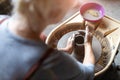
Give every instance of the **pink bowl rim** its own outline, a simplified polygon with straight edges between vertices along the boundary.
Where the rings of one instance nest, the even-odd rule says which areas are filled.
[[[105,15],[105,11],[102,5],[96,2],[89,2],[82,4],[80,8],[80,12],[81,16],[85,19],[83,20],[94,22],[101,20],[104,16]],[[82,16],[83,12],[81,12],[82,8],[87,5],[90,4],[98,5],[98,6],[102,8],[100,9],[102,12],[102,13],[101,17],[95,20],[91,20],[87,19]]]

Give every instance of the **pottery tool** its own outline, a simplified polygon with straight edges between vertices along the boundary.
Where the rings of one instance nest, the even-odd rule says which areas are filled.
[[[115,28],[104,33],[104,37],[105,37],[111,33],[118,29],[118,28],[119,27]]]

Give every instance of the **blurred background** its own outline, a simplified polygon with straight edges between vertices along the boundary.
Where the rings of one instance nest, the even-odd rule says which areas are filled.
[[[74,14],[79,11],[80,7],[80,5],[84,4],[84,3],[89,2],[96,2],[100,4],[104,7],[105,11],[105,15],[106,15],[115,19],[116,20],[120,21],[120,0],[80,0],[80,4],[79,6],[77,6],[73,9],[69,11],[63,19],[58,23],[53,25],[49,25],[49,27],[44,30],[44,34],[47,36],[54,28],[63,22],[67,19]],[[118,67],[116,66],[119,65],[120,65],[120,47],[119,45],[118,52],[118,53],[115,58],[114,62],[104,75],[99,78],[94,79],[96,80],[120,80],[120,71]],[[0,14],[3,15],[11,15],[12,6],[10,4],[10,0],[0,0]]]

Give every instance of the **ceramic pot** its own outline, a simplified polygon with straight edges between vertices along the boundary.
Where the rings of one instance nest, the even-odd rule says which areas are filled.
[[[78,60],[78,61],[83,62],[84,54],[84,40],[85,32],[83,31],[78,31],[78,34],[75,34],[74,40],[73,44],[74,48],[72,55],[73,56]]]

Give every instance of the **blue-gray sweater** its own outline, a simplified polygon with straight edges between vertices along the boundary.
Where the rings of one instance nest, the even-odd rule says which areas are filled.
[[[25,75],[29,70],[32,66],[34,64],[38,61],[45,52],[46,51],[48,47],[44,43],[40,41],[41,42],[36,42],[31,40],[25,39],[21,37],[10,32],[8,28],[9,20],[9,19],[0,25],[0,80],[23,80],[23,79]],[[58,51],[54,51],[54,54],[53,54],[48,58],[44,61],[43,65],[39,68],[38,72],[35,74],[31,80],[91,80],[93,79],[94,71],[94,65],[90,64],[86,65],[84,65],[76,61],[76,59],[75,59],[69,55],[63,52]]]

